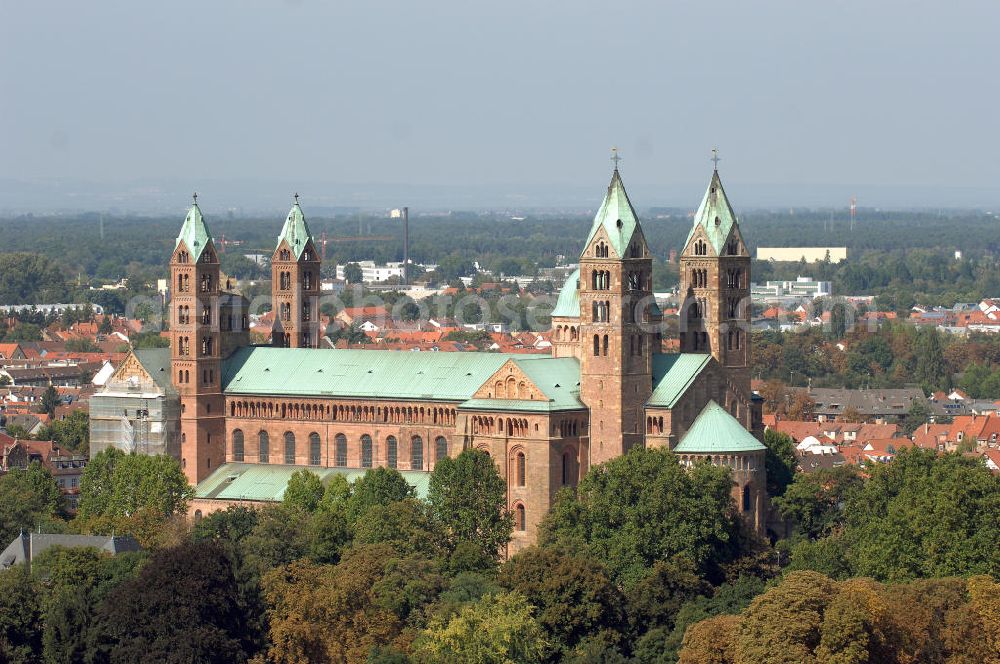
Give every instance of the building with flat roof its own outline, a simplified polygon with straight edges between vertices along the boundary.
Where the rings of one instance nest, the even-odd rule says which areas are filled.
[[[817,281],[810,278],[801,276],[793,281],[768,281],[763,284],[751,284],[751,294],[754,299],[759,300],[790,298],[806,298],[827,297],[832,296],[832,283],[828,281]]]

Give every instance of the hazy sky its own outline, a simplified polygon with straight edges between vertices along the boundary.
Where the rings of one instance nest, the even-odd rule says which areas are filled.
[[[1000,204],[998,1],[956,1],[623,1],[445,2],[434,0],[140,2],[0,0],[0,171],[9,204],[18,204],[18,182],[52,178],[184,190],[226,180],[230,189],[286,197],[292,182],[356,193],[413,185],[460,198],[479,191],[485,204],[508,197],[559,203],[607,184],[609,147],[621,147],[625,181],[644,205],[679,203],[698,197],[710,174],[709,149],[718,144],[727,187],[745,203],[825,203],[859,187],[884,204],[953,204]]]

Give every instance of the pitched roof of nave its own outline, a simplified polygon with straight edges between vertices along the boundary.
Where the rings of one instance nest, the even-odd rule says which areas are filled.
[[[506,410],[542,409],[551,410],[579,409],[585,407],[579,399],[579,362],[574,358],[475,352],[449,353],[340,349],[287,349],[260,346],[240,348],[223,364],[223,389],[226,394],[235,395],[330,397],[466,402],[509,358],[550,400],[505,400]],[[477,399],[470,407],[501,409],[494,399]]]
[[[190,207],[175,243],[175,250],[183,241],[191,254],[191,262],[197,262],[206,246],[211,242],[211,234],[205,222],[199,207],[196,202]]]
[[[639,222],[638,217],[628,197],[617,167],[613,173],[607,192],[596,215],[590,232],[584,246],[588,247],[601,228],[603,227],[618,257],[624,257],[626,249],[629,245],[636,230],[641,228]]]
[[[566,279],[561,289],[555,306],[550,315],[552,317],[579,317],[580,313],[578,281],[580,277],[580,269],[576,268]]]
[[[282,241],[286,241],[293,252],[297,261],[299,259],[312,237],[305,218],[297,199],[288,214],[278,239],[275,251],[280,247]]]
[[[710,400],[675,448],[675,453],[719,453],[750,452],[764,450],[765,446],[743,427],[744,426],[714,400]]]
[[[708,188],[694,218],[694,222],[685,243],[687,247],[699,226],[703,228],[713,247],[716,255],[720,255],[733,227],[738,227],[737,218],[725,193],[718,171],[715,170]]]
[[[653,355],[652,360],[653,391],[646,405],[656,407],[673,408],[677,402],[712,359],[710,354],[688,353],[664,353]]]

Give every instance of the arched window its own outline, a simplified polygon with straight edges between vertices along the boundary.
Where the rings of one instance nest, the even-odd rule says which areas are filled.
[[[341,433],[336,435],[335,440],[335,465],[339,467],[347,467],[347,440],[345,435]]]
[[[387,463],[390,468],[397,468],[398,462],[398,444],[396,438],[393,436],[388,436],[386,440],[387,458]]]
[[[519,452],[516,457],[516,477],[517,485],[522,487],[526,485],[526,458],[524,452]]]
[[[238,462],[244,461],[244,436],[241,430],[238,429],[233,431],[232,438],[232,455],[233,461]]]
[[[600,356],[600,339],[599,335],[594,334],[594,338],[593,347],[594,345],[593,352],[594,356]]]
[[[269,438],[267,432],[262,430],[259,434],[258,438],[259,442],[259,463],[269,463]]]
[[[435,441],[435,460],[436,462],[448,457],[448,442],[446,438],[442,436],[438,436]]]
[[[515,510],[516,515],[515,522],[515,527],[517,531],[526,531],[526,511],[523,504],[518,504]]]
[[[569,471],[571,460],[569,452],[565,452],[562,456],[561,469],[561,484],[564,486],[568,485],[569,481]]]
[[[295,464],[295,437],[293,433],[289,431],[284,434],[284,464]]]
[[[603,349],[603,355],[606,356],[608,355],[608,351],[609,339],[608,335],[604,335],[603,338],[602,351]]]
[[[310,465],[320,465],[321,461],[321,442],[319,434],[315,432],[309,434],[310,452]]]
[[[371,468],[373,465],[373,453],[372,438],[367,434],[361,435],[361,468]]]
[[[742,507],[744,512],[748,512],[751,508],[751,502],[750,485],[744,485],[742,495]]]
[[[422,439],[418,436],[413,436],[411,440],[411,449],[410,470],[423,470],[423,444]]]

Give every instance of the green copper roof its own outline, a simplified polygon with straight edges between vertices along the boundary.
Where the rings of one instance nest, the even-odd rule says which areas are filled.
[[[283,240],[287,242],[295,256],[296,260],[300,258],[309,241],[312,240],[312,236],[298,202],[296,201],[290,210],[278,239],[278,243],[275,250],[280,246]]]
[[[507,359],[514,358],[525,372],[532,375],[525,367],[537,363],[544,364],[560,377],[565,373],[564,360],[541,355],[535,356],[474,352],[458,352],[450,353],[339,349],[297,349],[262,347],[240,348],[224,362],[223,389],[228,394],[250,394],[296,396],[337,396],[351,398],[415,399],[460,402],[470,399],[474,393]],[[578,368],[574,382],[580,379]]]
[[[513,358],[519,369],[550,399],[550,403],[556,408],[585,408],[579,397],[580,391],[580,369],[579,360],[575,358],[554,358],[542,355],[542,361],[537,357],[518,355]]]
[[[574,272],[569,275],[561,289],[556,304],[550,315],[554,317],[560,316],[565,317],[579,317],[580,313],[578,283],[580,276],[580,270],[578,267]]]
[[[652,358],[653,391],[646,405],[652,407],[672,408],[700,373],[710,362],[711,356],[707,354],[681,353],[654,354]]]
[[[204,249],[211,241],[211,234],[203,218],[199,207],[195,202],[189,210],[175,244],[175,250],[183,240],[191,255],[191,262],[198,261]]]
[[[368,471],[363,469],[331,468],[311,466],[271,464],[226,463],[220,466],[208,477],[195,487],[195,498],[218,500],[245,500],[278,502],[282,500],[289,480],[293,473],[303,469],[307,469],[317,474],[325,484],[333,475],[343,475],[350,483],[361,477]],[[430,473],[417,471],[401,471],[402,476],[414,489],[418,498],[426,498],[428,491]]]
[[[457,406],[461,410],[544,413],[583,409],[587,407],[581,403],[575,406],[561,406],[549,401],[508,399],[471,399]]]
[[[716,255],[720,255],[733,227],[738,225],[736,216],[724,191],[718,171],[714,171],[711,182],[695,215],[694,222],[685,243],[685,248],[689,244],[699,226],[704,229],[711,244],[715,250]]]
[[[132,353],[157,385],[166,395],[176,395],[177,393],[172,383],[171,364],[171,348],[156,348],[154,349],[132,349]]]
[[[721,406],[711,399],[673,451],[680,453],[718,453],[747,452],[764,450],[765,446],[761,443]]]
[[[629,200],[617,169],[615,169],[605,197],[596,215],[585,246],[588,247],[600,228],[603,227],[618,257],[623,257],[628,246],[639,224],[638,216]]]

